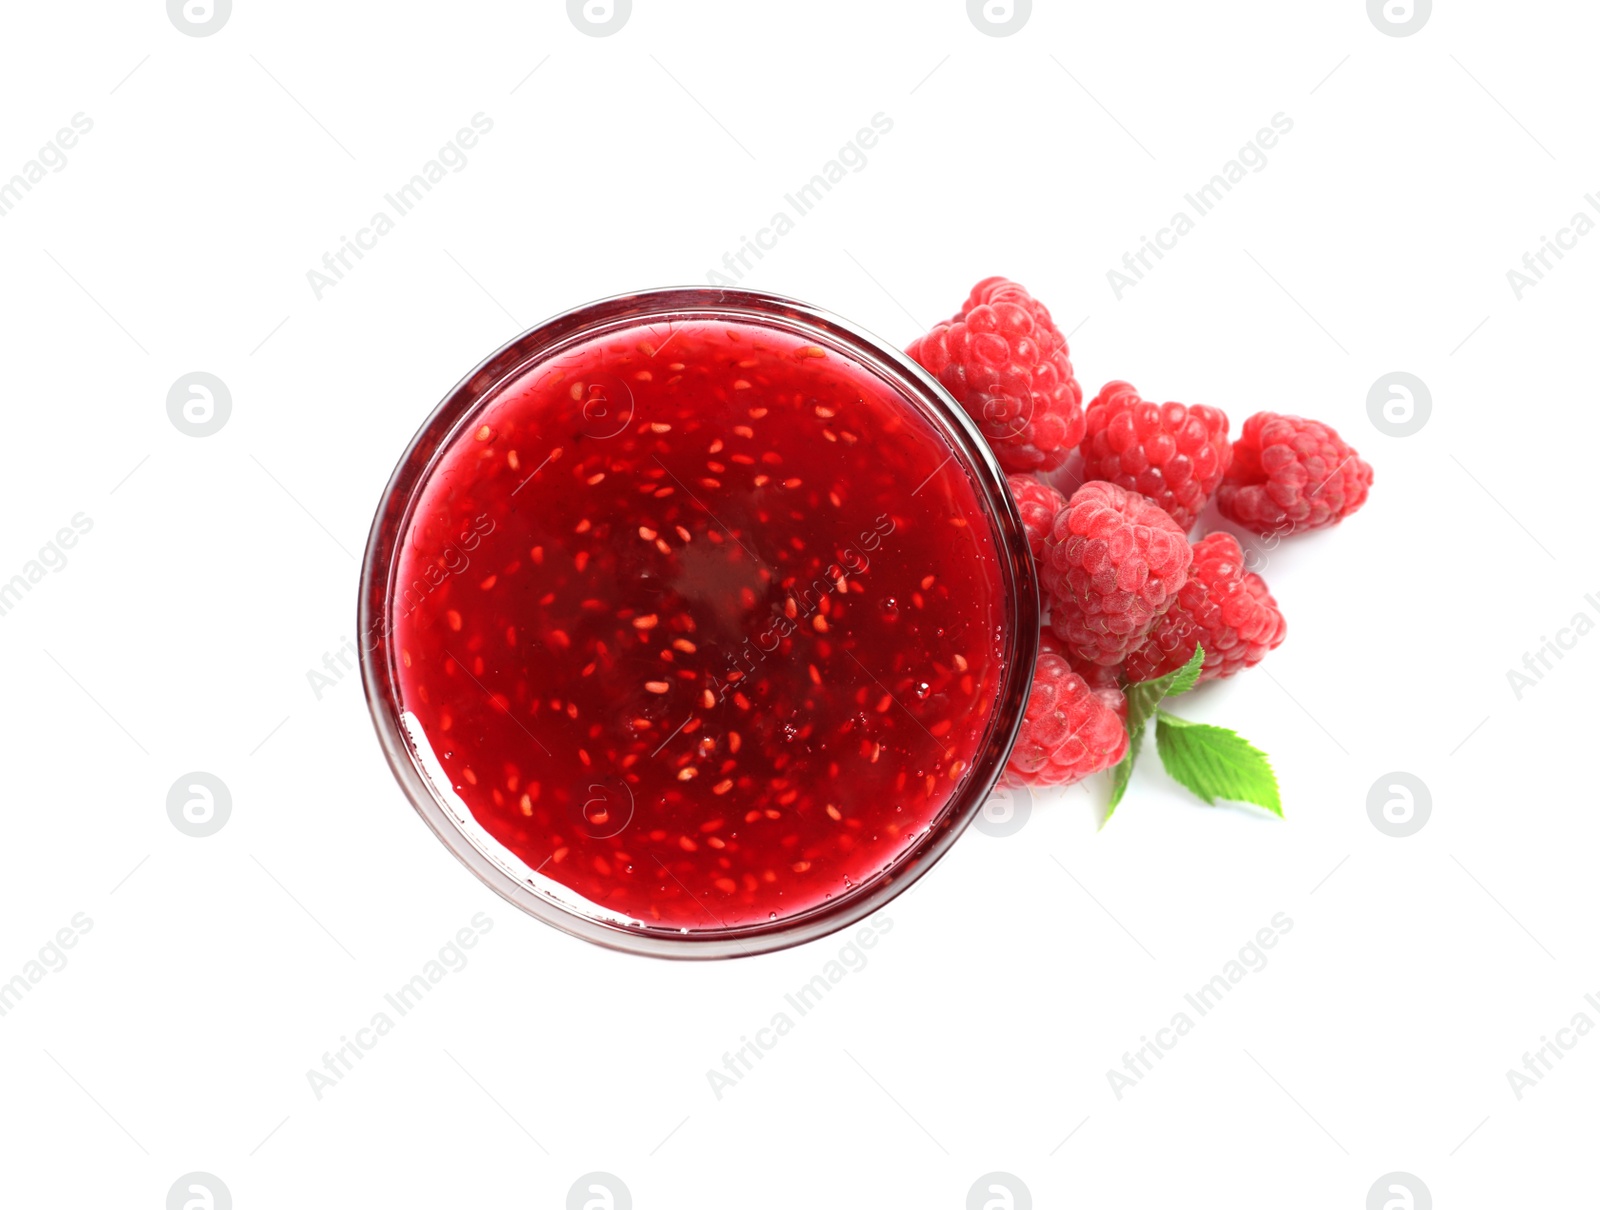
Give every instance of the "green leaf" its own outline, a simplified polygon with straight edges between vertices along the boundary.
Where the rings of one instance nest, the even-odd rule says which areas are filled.
[[[1124,796],[1129,783],[1136,756],[1144,735],[1145,724],[1141,721],[1136,728],[1130,730],[1128,750],[1123,759],[1111,770],[1112,790],[1108,808],[1101,826],[1109,820]]]
[[[1202,670],[1205,654],[1203,647],[1197,644],[1195,651],[1183,667],[1163,678],[1159,678],[1157,683],[1168,682],[1164,696],[1174,696],[1187,692],[1195,686]]]
[[[1108,821],[1125,794],[1148,721],[1155,714],[1164,697],[1188,691],[1196,683],[1204,658],[1204,650],[1197,645],[1195,653],[1183,667],[1162,677],[1128,686],[1125,691],[1128,708],[1127,724],[1129,743],[1127,754],[1112,770],[1112,792],[1106,816]]]
[[[1167,773],[1210,805],[1221,799],[1260,805],[1281,818],[1283,814],[1278,783],[1267,756],[1242,737],[1227,728],[1189,722],[1159,710],[1157,717],[1157,741],[1160,758]]]
[[[1167,696],[1187,691],[1195,685],[1204,657],[1203,648],[1197,646],[1195,653],[1182,668],[1158,678],[1130,685],[1124,690],[1129,709],[1128,727],[1131,735],[1135,727],[1141,728],[1155,713],[1161,701]]]

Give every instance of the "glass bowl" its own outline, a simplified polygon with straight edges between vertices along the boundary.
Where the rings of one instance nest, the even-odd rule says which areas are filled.
[[[745,290],[686,286],[605,299],[558,315],[497,350],[448,394],[411,441],[383,493],[364,554],[358,607],[363,684],[381,746],[407,798],[452,853],[509,903],[575,936],[616,949],[668,958],[754,955],[817,938],[869,916],[927,871],[972,820],[997,780],[1022,719],[1039,642],[1038,594],[1024,529],[997,462],[966,413],[906,355],[827,312],[780,296]]]

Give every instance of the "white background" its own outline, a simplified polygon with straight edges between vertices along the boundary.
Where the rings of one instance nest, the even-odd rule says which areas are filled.
[[[0,457],[0,580],[19,572],[76,512],[94,528],[0,623],[8,824],[0,859],[0,981],[14,975],[79,911],[94,927],[0,1022],[4,1204],[160,1208],[180,1173],[209,1171],[250,1207],[561,1205],[580,1173],[613,1172],[641,1207],[961,1207],[980,1173],[1011,1172],[1042,1206],[1361,1207],[1380,1174],[1415,1173],[1441,1208],[1590,1204],[1600,1038],[1589,1035],[1519,1101],[1504,1074],[1600,994],[1593,916],[1592,690],[1600,637],[1586,637],[1518,701],[1505,674],[1600,592],[1592,537],[1595,377],[1592,343],[1600,237],[1586,238],[1519,302],[1505,275],[1600,190],[1594,133],[1592,5],[1444,2],[1414,37],[1386,37],[1361,3],[1043,3],[1012,37],[981,34],[958,0],[757,4],[638,0],[620,33],[586,37],[557,0],[440,5],[240,0],[218,34],[184,37],[157,1],[10,5],[0,39],[0,180],[82,111],[95,127],[0,223],[0,350],[8,376]],[[756,960],[683,965],[606,953],[521,916],[478,884],[424,828],[386,771],[354,676],[315,697],[305,675],[354,631],[357,561],[381,489],[404,444],[444,392],[482,356],[545,316],[604,294],[704,278],[878,112],[894,129],[744,280],[829,307],[902,346],[992,272],[1017,277],[1055,311],[1086,389],[1125,376],[1152,398],[1301,413],[1333,423],[1377,469],[1370,504],[1338,529],[1285,543],[1264,570],[1289,620],[1289,640],[1259,669],[1194,695],[1182,712],[1237,728],[1275,758],[1288,819],[1186,800],[1147,751],[1124,806],[1101,832],[1102,779],[1043,801],[1015,836],[966,835],[921,885],[886,910],[893,927],[857,970],[719,1101],[705,1076],[842,948],[844,936]],[[494,928],[430,997],[319,1102],[305,1076],[479,911]],[[320,302],[305,275],[479,111],[494,131]],[[1121,302],[1105,275],[1280,111],[1294,131]],[[1294,927],[1232,994],[1119,1100],[1105,1075],[1281,911]],[[218,835],[194,840],[167,821],[167,789],[192,769],[224,780],[234,812]],[[168,422],[166,390],[193,369],[218,374],[233,394],[227,426],[198,440]],[[1398,368],[1429,384],[1434,411],[1415,436],[1386,436],[1367,417],[1368,386]],[[1419,834],[1393,840],[1367,818],[1368,789],[1395,769],[1423,779],[1434,809]]]

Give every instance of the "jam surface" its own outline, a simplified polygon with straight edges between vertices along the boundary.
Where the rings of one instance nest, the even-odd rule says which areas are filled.
[[[920,839],[961,785],[993,715],[1002,672],[1005,588],[982,500],[943,437],[893,387],[845,354],[759,323],[701,320],[616,329],[541,362],[496,391],[440,453],[401,534],[389,623],[401,710],[475,820],[564,902],[604,919],[678,931],[717,930],[787,918],[852,892]]]

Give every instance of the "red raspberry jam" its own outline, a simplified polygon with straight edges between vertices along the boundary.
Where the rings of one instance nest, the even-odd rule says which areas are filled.
[[[491,383],[433,452],[388,540],[390,573],[380,621],[393,710],[437,797],[499,867],[565,910],[616,928],[690,935],[779,927],[895,874],[897,865],[948,824],[953,802],[985,793],[1012,734],[1017,688],[1013,553],[1021,528],[997,526],[995,499],[937,418],[843,343],[772,317],[687,314],[629,320],[583,334]]]

